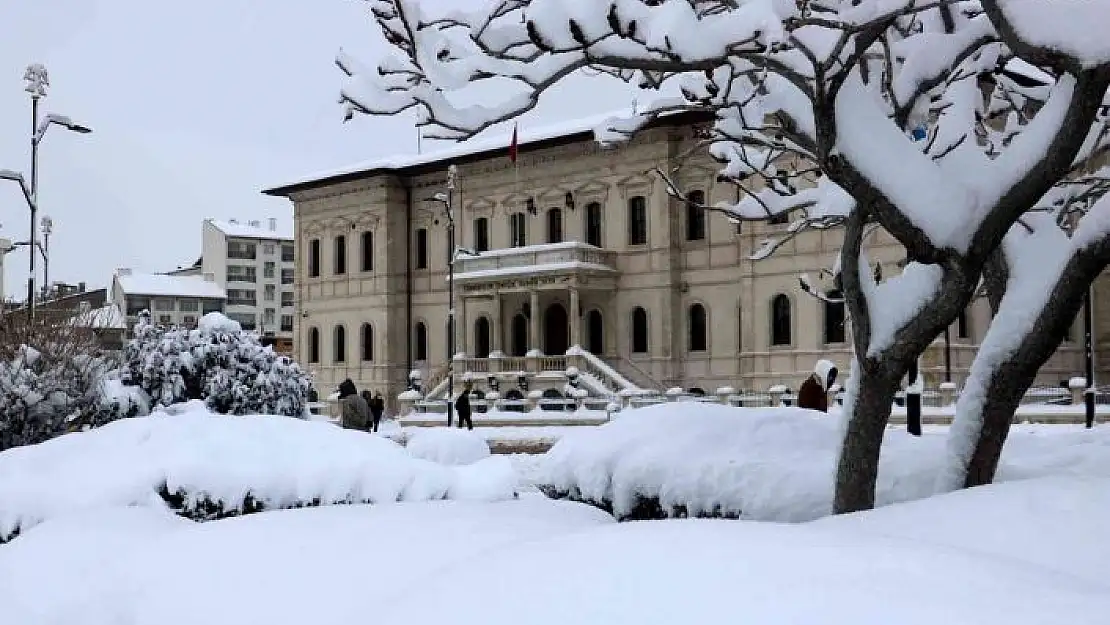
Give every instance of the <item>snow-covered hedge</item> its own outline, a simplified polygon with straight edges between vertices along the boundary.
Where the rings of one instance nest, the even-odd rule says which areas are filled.
[[[166,505],[182,516],[196,520],[210,520],[265,510],[336,504],[457,499],[489,501],[514,498],[518,478],[506,457],[492,457],[464,467],[448,467],[410,456],[403,447],[380,437],[315,422],[265,415],[246,417],[215,415],[197,401],[174,408],[175,415],[157,411],[149,417],[120,420],[90,431],[70,434],[36,445],[0,452],[0,542],[9,540],[19,532],[51,518],[103,507]]]
[[[469,430],[447,427],[416,428],[406,442],[406,450],[415,457],[447,465],[465,465],[472,464],[490,456],[491,452],[488,443],[484,437]]]
[[[165,406],[193,399],[202,399],[212,411],[225,414],[270,414],[299,417],[305,415],[310,379],[296,363],[261,344],[258,334],[241,330],[239,324],[216,312],[204,316],[196,329],[160,327],[151,323],[149,312],[144,311],[125,350],[128,377],[149,395],[153,404]]]
[[[547,496],[591,503],[624,521],[675,517],[717,517],[789,522],[809,521],[831,513],[836,457],[841,434],[835,416],[796,408],[736,408],[713,404],[683,402],[644,407],[598,428],[566,435],[545,455],[536,470],[537,485]],[[1000,481],[1074,473],[1110,477],[1110,426],[1101,426],[1092,431],[1069,430],[1064,426],[1014,426],[996,480]],[[946,445],[946,431],[927,432],[921,437],[910,436],[903,428],[888,428],[880,460],[877,506],[933,496]]]

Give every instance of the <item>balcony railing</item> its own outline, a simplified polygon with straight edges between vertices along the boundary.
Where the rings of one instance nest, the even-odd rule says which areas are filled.
[[[480,272],[486,275],[510,275],[516,273],[531,272],[548,268],[552,270],[586,268],[615,271],[616,253],[579,242],[565,242],[554,244],[550,244],[495,250],[481,253],[478,257],[460,257],[456,266],[456,278],[480,277],[466,275]]]

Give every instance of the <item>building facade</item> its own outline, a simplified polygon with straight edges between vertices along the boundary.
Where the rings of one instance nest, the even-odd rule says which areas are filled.
[[[737,200],[737,187],[716,182],[717,165],[694,150],[704,120],[680,114],[653,125],[619,148],[601,148],[586,130],[546,133],[544,139],[521,142],[515,165],[504,148],[399,159],[308,179],[266,191],[293,201],[297,246],[294,357],[316,374],[319,388],[329,388],[348,376],[362,388],[403,391],[409,370],[421,370],[429,387],[440,380],[449,358],[448,223],[441,203],[425,200],[445,190],[447,166],[458,167],[454,195],[456,243],[479,254],[460,257],[455,265],[456,373],[505,371],[504,359],[560,356],[577,344],[609,367],[593,367],[598,377],[608,370],[642,388],[714,389],[723,386],[760,391],[779,383],[796,389],[820,358],[832,358],[846,371],[850,338],[843,305],[821,301],[799,291],[799,276],[833,266],[843,236],[839,230],[803,232],[763,261],[749,258],[767,239],[785,234],[787,222],[735,224],[723,215],[690,207],[670,196],[655,169],[674,171],[677,184],[705,203]],[[945,380],[946,361],[954,382],[961,383],[990,320],[987,302],[979,300],[950,329],[948,351],[940,338],[923,358],[923,371],[930,386]],[[1078,328],[1041,372],[1041,383],[1054,385],[1083,371],[1082,336]],[[886,276],[896,275],[905,252],[881,229],[867,243],[869,256]],[[1095,335],[1100,355],[1110,346],[1110,318],[1101,318]],[[1110,294],[1101,280],[1096,303],[1110,306]],[[563,365],[518,366],[540,373]]]
[[[224,312],[226,296],[223,288],[218,285],[211,274],[200,276],[175,276],[160,274],[138,274],[127,268],[121,268],[116,271],[112,281],[110,300],[123,313],[129,335],[137,320],[140,312],[149,309],[153,323],[168,326],[195,327],[202,316],[209,312]]]
[[[294,293],[293,289],[295,250],[292,233],[278,228],[277,219],[270,218],[265,228],[260,221],[241,222],[237,220],[223,221],[207,219],[203,222],[202,251],[200,273],[214,275],[215,282],[226,290],[226,313],[228,317],[240,323],[244,329],[258,331],[264,343],[273,345],[275,350],[287,353],[292,351],[294,320]]]

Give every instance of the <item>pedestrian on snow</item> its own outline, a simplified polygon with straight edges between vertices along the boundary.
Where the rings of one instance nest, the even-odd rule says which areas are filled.
[[[798,407],[824,412],[828,412],[828,391],[835,382],[838,372],[837,368],[834,363],[828,360],[823,359],[817,361],[813,373],[801,386],[798,393],[797,403]]]
[[[341,408],[341,426],[346,429],[352,429],[366,431],[370,428],[370,412],[366,401],[359,395],[353,382],[348,377],[339,386],[339,397]]]
[[[455,401],[455,410],[458,416],[458,426],[461,430],[465,423],[468,430],[473,430],[473,423],[471,417],[471,407],[469,397],[471,393],[472,386],[470,382],[465,382],[463,390]]]
[[[378,432],[380,423],[384,413],[385,408],[384,399],[380,391],[376,391],[369,402],[369,407],[372,417],[372,428],[374,432]]]

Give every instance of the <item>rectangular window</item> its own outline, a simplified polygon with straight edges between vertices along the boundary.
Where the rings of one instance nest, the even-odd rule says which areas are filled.
[[[334,245],[334,275],[342,275],[346,273],[346,264],[347,256],[346,239],[344,235],[340,235],[335,238]]]
[[[224,303],[219,300],[206,300],[202,302],[202,313],[207,314],[211,312],[222,312],[224,309]]]
[[[243,330],[251,331],[256,329],[256,315],[249,313],[228,313],[228,318],[241,324]]]
[[[308,269],[309,277],[315,278],[320,276],[320,239],[312,239],[309,244],[309,252]]]
[[[264,278],[274,278],[276,274],[276,263],[268,261],[264,263]]]
[[[273,326],[276,322],[276,310],[273,308],[265,308],[263,315],[263,324],[267,326]]]
[[[283,244],[281,250],[282,248],[282,262],[293,262],[295,259],[295,249],[294,245],[290,244]]]
[[[227,305],[252,306],[256,306],[256,291],[252,289],[229,289],[227,292]]]
[[[283,314],[281,316],[281,320],[280,331],[285,332],[293,332],[293,315]]]
[[[527,243],[526,218],[525,213],[520,212],[510,215],[510,247],[525,247]]]
[[[585,218],[586,222],[586,243],[596,247],[602,247],[602,225],[601,204],[597,202],[592,202],[587,205]]]
[[[185,312],[195,312],[199,310],[199,303],[195,300],[180,300],[179,307],[180,311]]]
[[[276,297],[276,285],[265,285],[264,290],[264,297],[265,301],[275,301]]]
[[[291,292],[281,292],[281,307],[290,307],[294,306],[294,294]]]
[[[256,246],[254,243],[239,241],[227,241],[227,258],[232,259],[252,260],[256,259]]]
[[[197,324],[197,320],[195,316],[191,315],[185,315],[183,318],[183,325],[189,328],[195,328]]]
[[[628,204],[628,245],[646,245],[648,240],[647,215],[647,210],[646,199],[642,196],[636,196],[629,199]]]
[[[473,222],[473,241],[474,251],[481,253],[490,250],[489,233],[489,223],[488,218],[476,218]]]
[[[172,311],[176,308],[174,306],[174,301],[170,299],[158,299],[154,300],[154,310],[161,311]]]
[[[171,315],[159,315],[158,319],[159,324],[164,325],[172,325],[172,319]]]
[[[250,266],[229,265],[227,268],[227,282],[245,282],[252,283],[256,282],[256,267]]]
[[[374,265],[374,255],[373,232],[369,231],[364,231],[361,236],[361,271],[373,271]]]
[[[263,254],[266,256],[272,256],[275,251],[275,246],[271,243],[267,243],[263,245]]]
[[[428,230],[425,228],[421,228],[416,231],[416,256],[415,261],[416,269],[428,269]]]
[[[294,280],[294,269],[282,269],[281,274],[281,284],[286,285],[293,284]]]
[[[689,201],[686,204],[686,237],[688,241],[701,241],[706,239],[706,223],[705,196],[702,191],[692,191],[688,197]]]
[[[129,297],[127,300],[127,316],[133,316],[137,315],[144,310],[149,310],[151,306],[151,301],[149,298],[135,297]]]

